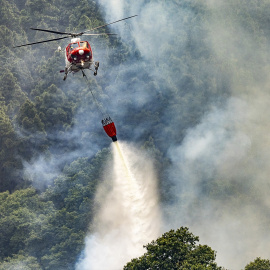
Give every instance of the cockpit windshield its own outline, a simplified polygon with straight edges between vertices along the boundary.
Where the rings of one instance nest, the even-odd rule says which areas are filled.
[[[84,48],[89,48],[89,46],[88,42],[84,41],[85,42],[80,42],[80,46]]]

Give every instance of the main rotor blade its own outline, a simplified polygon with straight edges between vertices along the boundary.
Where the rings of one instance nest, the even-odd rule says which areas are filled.
[[[37,44],[44,43],[48,42],[55,41],[67,38],[71,37],[69,36],[64,36],[66,37],[62,37],[54,39],[47,40],[36,42],[31,43],[27,44],[25,44],[13,47],[14,48],[16,48],[26,46]]]
[[[82,33],[82,34],[87,32],[95,30],[106,26],[109,25],[119,22],[125,20],[138,16],[139,15],[134,15],[129,17],[116,21],[115,21],[111,23],[106,24],[101,26],[96,27],[89,30],[87,30],[83,32]]]
[[[68,35],[73,35],[73,33],[62,32],[51,30],[44,29],[34,28],[29,28],[33,30],[48,32],[51,33]]]
[[[92,36],[105,35],[116,35],[118,34],[108,33],[99,33],[95,34],[81,34],[84,36]]]

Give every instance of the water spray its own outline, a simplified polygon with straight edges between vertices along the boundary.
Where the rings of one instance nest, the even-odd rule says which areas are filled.
[[[111,166],[107,166],[107,170],[104,181],[99,186],[95,200],[98,207],[92,226],[92,234],[86,237],[85,249],[80,260],[76,266],[76,270],[111,270],[122,269],[125,264],[133,258],[141,256],[145,252],[144,245],[154,240],[160,235],[161,219],[157,186],[157,178],[155,173],[153,161],[142,151],[128,143],[117,141],[111,145],[112,149],[113,159],[109,160]]]

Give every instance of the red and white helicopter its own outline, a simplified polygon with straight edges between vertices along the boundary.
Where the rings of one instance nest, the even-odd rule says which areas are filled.
[[[65,35],[65,36],[57,38],[25,44],[13,47],[15,48],[32,45],[42,43],[54,41],[72,37],[71,42],[66,48],[65,51],[65,69],[60,71],[65,73],[63,80],[66,80],[68,74],[72,72],[73,73],[81,71],[85,77],[83,70],[88,69],[92,70],[91,66],[94,66],[94,76],[97,76],[97,71],[99,67],[99,62],[93,62],[93,53],[90,45],[88,41],[81,41],[79,37],[82,36],[86,36],[109,35],[116,35],[109,33],[87,33],[89,32],[118,22],[132,18],[138,15],[134,15],[114,22],[103,25],[78,33],[74,33],[62,32],[44,29],[34,28],[29,28],[33,30],[48,32],[56,34]],[[58,49],[61,50],[60,46]]]

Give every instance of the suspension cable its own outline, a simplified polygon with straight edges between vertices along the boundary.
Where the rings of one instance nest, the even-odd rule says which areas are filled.
[[[87,83],[88,87],[88,88],[90,91],[94,101],[97,106],[98,109],[103,116],[104,117],[106,117],[108,115],[104,110],[100,103],[99,103],[92,90]],[[82,69],[83,77],[85,77],[85,78],[88,84],[89,81],[86,75],[83,71]]]

